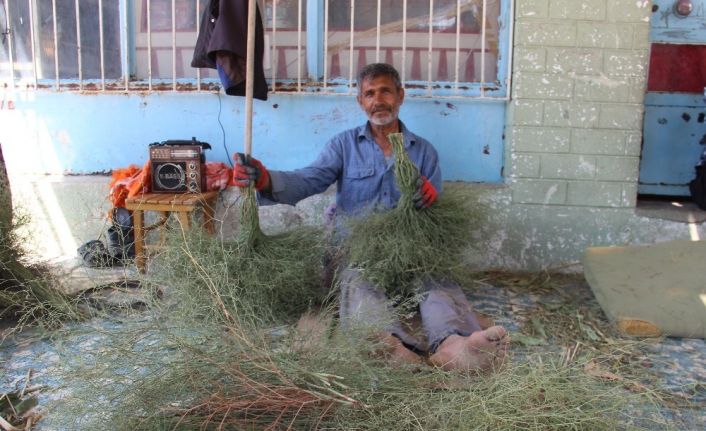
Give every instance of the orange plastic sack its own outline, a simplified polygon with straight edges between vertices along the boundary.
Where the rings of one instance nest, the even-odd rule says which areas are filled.
[[[125,199],[135,196],[141,193],[145,193],[149,191],[150,183],[150,166],[148,160],[142,168],[138,168],[135,164],[125,168],[117,169],[113,171],[111,181],[109,185],[110,192],[109,193],[111,201],[114,207],[125,207]]]

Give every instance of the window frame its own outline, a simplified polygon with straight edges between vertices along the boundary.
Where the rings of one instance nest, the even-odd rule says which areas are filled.
[[[25,82],[28,88],[53,88],[57,91],[77,89],[81,91],[216,91],[221,87],[217,78],[203,78],[199,69],[195,77],[177,77],[174,69],[171,78],[155,78],[151,76],[136,78],[138,67],[137,44],[138,32],[144,30],[144,15],[137,16],[138,1],[142,5],[140,11],[156,0],[118,0],[120,61],[121,78],[115,79],[93,79],[48,77],[39,79],[35,78],[33,83]],[[348,78],[327,79],[323,68],[331,66],[325,63],[326,47],[325,0],[301,0],[306,16],[301,28],[306,49],[302,57],[306,60],[307,67],[306,76],[296,79],[267,78],[271,93],[285,92],[289,93],[346,95],[355,92],[355,76],[352,83]],[[417,80],[404,81],[406,93],[413,97],[432,97],[509,100],[511,77],[514,0],[498,0],[500,4],[498,27],[497,79],[480,82]],[[196,11],[204,8],[209,0],[195,0]],[[194,31],[192,29],[181,29],[177,26],[175,30],[170,29],[166,32]],[[11,84],[14,88],[19,80],[11,73]],[[274,0],[257,0],[261,6]],[[196,34],[201,19],[196,16]],[[31,4],[36,9],[39,0],[32,0]],[[175,5],[177,0],[160,0]],[[165,31],[152,28],[150,34]],[[36,69],[38,61],[36,55],[32,67]]]

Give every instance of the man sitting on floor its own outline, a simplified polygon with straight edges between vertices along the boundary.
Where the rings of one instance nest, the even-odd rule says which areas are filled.
[[[436,149],[427,141],[411,132],[397,117],[405,95],[398,72],[388,64],[376,63],[363,67],[358,76],[358,103],[368,117],[367,123],[334,136],[311,166],[292,171],[269,171],[256,159],[237,153],[234,177],[237,186],[245,187],[252,183],[259,192],[261,203],[281,203],[293,205],[304,198],[323,192],[336,182],[336,212],[348,216],[360,215],[370,208],[393,208],[401,195],[394,178],[394,157],[388,135],[392,133],[403,133],[406,151],[420,172],[419,190],[415,198],[417,208],[422,209],[434,204],[443,184]],[[444,369],[483,370],[492,368],[502,361],[507,351],[508,339],[505,329],[499,326],[482,329],[478,318],[459,286],[447,280],[422,279],[421,298],[418,308],[426,339],[415,336],[397,319],[383,289],[373,285],[363,277],[359,269],[350,266],[343,269],[341,275],[340,317],[343,329],[361,323],[383,326],[381,338],[389,347],[392,360],[398,362],[417,363],[427,354],[429,363]]]

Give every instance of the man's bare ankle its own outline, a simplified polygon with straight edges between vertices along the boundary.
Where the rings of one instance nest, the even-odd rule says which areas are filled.
[[[498,359],[502,359],[505,355],[507,342],[505,329],[499,327],[492,327],[487,330],[478,331],[466,337],[454,334],[446,338],[439,346],[436,351],[429,359],[430,363],[445,370],[483,371],[493,368]]]
[[[406,347],[399,338],[390,333],[383,332],[379,334],[381,342],[386,346],[383,353],[385,357],[389,359],[391,363],[395,365],[412,364],[419,364],[423,363],[421,356]]]

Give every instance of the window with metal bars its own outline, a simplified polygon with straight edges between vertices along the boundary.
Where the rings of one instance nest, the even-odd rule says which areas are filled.
[[[418,95],[506,98],[509,65],[512,0],[258,0],[264,21],[266,50],[264,64],[271,91],[348,93],[354,90],[356,71],[366,63],[386,62],[394,65],[400,72],[409,94]],[[207,69],[193,69],[190,64],[201,16],[210,0],[3,0],[0,16],[2,48],[0,52],[0,79],[10,86],[45,87],[61,90],[178,91],[199,90],[217,85],[216,73]]]

